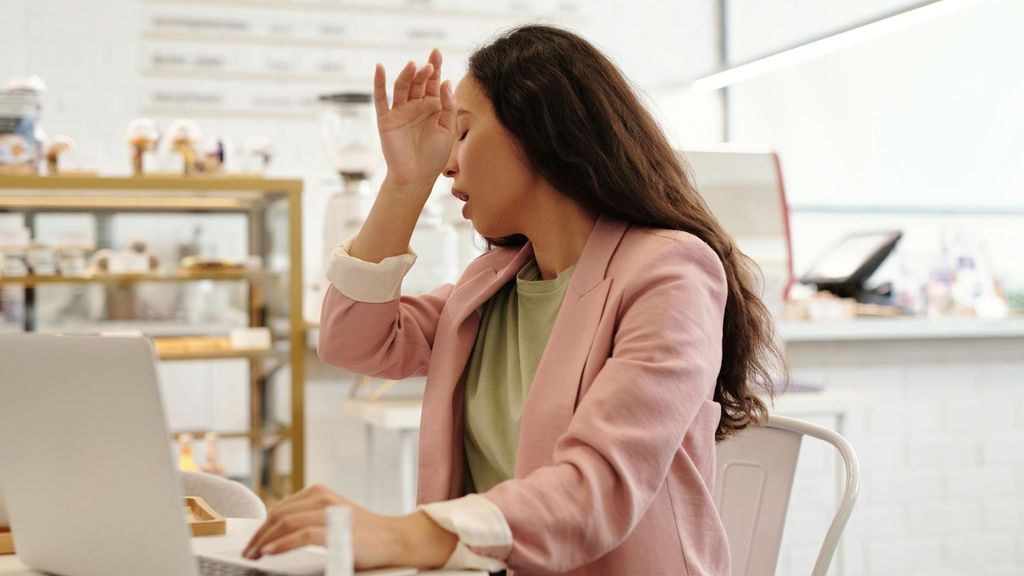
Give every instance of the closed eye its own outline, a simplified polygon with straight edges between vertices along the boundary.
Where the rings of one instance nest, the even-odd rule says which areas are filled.
[[[468,133],[468,130],[466,130],[462,132],[459,138],[459,141],[463,141]]]

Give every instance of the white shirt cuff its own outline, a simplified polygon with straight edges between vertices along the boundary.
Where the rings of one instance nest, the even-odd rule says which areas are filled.
[[[492,572],[500,571],[506,567],[504,563],[496,559],[475,553],[470,548],[487,548],[506,551],[512,544],[512,533],[503,514],[495,504],[478,494],[470,494],[457,499],[421,505],[419,508],[444,529],[458,536],[459,542],[443,568],[448,569],[477,569]]]
[[[343,242],[333,252],[327,267],[326,276],[333,286],[350,299],[361,302],[374,303],[390,302],[400,297],[402,280],[417,259],[416,253],[410,248],[409,253],[385,258],[379,263],[367,262],[348,255],[354,236]]]

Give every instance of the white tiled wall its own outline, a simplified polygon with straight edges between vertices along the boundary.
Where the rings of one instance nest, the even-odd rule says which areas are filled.
[[[1024,341],[1015,339],[800,343],[788,347],[794,377],[836,389],[866,393],[866,401],[847,408],[843,433],[858,452],[862,475],[861,495],[844,536],[842,551],[830,574],[927,576],[950,575],[1023,574],[1024,566]],[[790,508],[778,574],[795,576],[809,573],[828,518],[835,508],[837,462],[826,445],[806,441]],[[831,418],[820,418],[815,422],[832,427]]]

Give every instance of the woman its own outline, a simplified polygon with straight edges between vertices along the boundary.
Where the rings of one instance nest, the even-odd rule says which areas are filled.
[[[410,62],[397,77],[389,107],[382,66],[375,71],[375,95],[379,132],[389,172],[359,235],[337,249],[327,274],[333,285],[324,302],[319,350],[322,360],[357,372],[394,379],[426,374],[420,437],[418,511],[400,518],[375,515],[320,486],[305,489],[278,506],[245,551],[252,558],[324,541],[325,506],[343,504],[355,507],[356,566],[464,567],[527,573],[680,575],[729,574],[728,544],[712,500],[715,442],[763,418],[764,406],[753,390],[769,379],[777,355],[769,315],[757,296],[744,258],[711,215],[662,134],[615,67],[589,43],[567,31],[544,26],[524,26],[475,52],[455,93],[440,81],[441,55],[435,50],[421,69]],[[465,202],[463,213],[493,248],[472,263],[457,282],[421,296],[400,296],[401,279],[415,258],[407,249],[417,218],[439,173],[453,179],[453,194]]]

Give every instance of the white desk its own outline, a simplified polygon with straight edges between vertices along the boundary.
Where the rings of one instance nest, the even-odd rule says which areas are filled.
[[[225,550],[234,549],[240,550],[262,523],[262,520],[240,519],[227,519],[227,533],[222,536],[213,536],[192,538],[192,548],[196,553],[207,554]],[[417,571],[413,569],[388,569],[384,570],[362,571],[356,573],[367,576],[410,576],[419,574],[437,576],[486,576],[485,572],[443,570]],[[17,555],[0,555],[0,576],[46,576],[46,574],[27,568],[18,560]]]
[[[375,435],[377,430],[397,432],[400,436],[400,461],[399,476],[401,488],[401,506],[403,512],[410,512],[415,508],[417,463],[417,434],[420,426],[421,398],[384,398],[374,401],[350,399],[343,402],[342,408],[343,414],[358,420],[364,424],[366,441],[366,471],[375,471]],[[823,390],[819,391],[780,394],[776,399],[772,412],[797,417],[820,415],[834,418],[836,431],[842,435],[845,412],[850,406],[868,401],[871,396],[856,392]],[[366,473],[365,493],[372,498],[375,488],[373,473]]]

